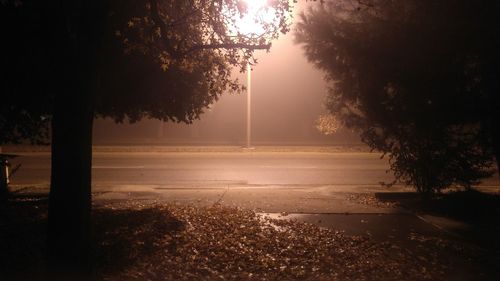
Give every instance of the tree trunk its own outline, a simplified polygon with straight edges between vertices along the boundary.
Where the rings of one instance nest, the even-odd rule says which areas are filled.
[[[90,259],[91,191],[92,131],[94,112],[94,92],[96,85],[96,68],[99,28],[103,18],[99,17],[97,6],[101,1],[67,0],[52,1],[47,12],[48,30],[52,37],[48,42],[52,42],[52,55],[58,75],[54,77],[55,92],[52,125],[52,160],[48,226],[48,251],[50,280],[88,280],[91,269]]]
[[[70,93],[62,93],[56,96],[52,126],[52,161],[48,232],[49,262],[51,279],[68,280],[85,279],[90,270],[89,254],[90,242],[91,188],[92,133],[93,117],[93,110],[90,96],[85,90],[89,87],[82,87],[82,83],[74,83]],[[81,76],[78,80],[73,82],[82,82]]]

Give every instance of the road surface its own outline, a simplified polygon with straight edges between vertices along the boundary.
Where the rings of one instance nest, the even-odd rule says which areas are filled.
[[[358,152],[342,153],[294,152],[260,152],[245,151],[241,152],[178,152],[168,153],[130,152],[94,153],[93,164],[93,184],[101,186],[110,185],[154,185],[180,188],[187,187],[193,188],[236,186],[248,186],[252,187],[267,186],[349,186],[378,185],[382,182],[391,182],[394,178],[392,174],[387,171],[389,167],[386,159],[381,159],[377,153]],[[27,153],[12,161],[14,165],[21,162],[22,166],[12,179],[12,185],[39,185],[48,184],[50,179],[50,153]],[[491,185],[498,185],[498,178],[492,178],[484,183]]]
[[[200,152],[196,153],[95,153],[93,160],[93,182],[100,184],[118,184],[179,185],[183,186],[196,185],[233,184],[244,185],[326,185],[330,184],[343,185],[370,185],[377,184],[382,181],[390,182],[393,178],[391,174],[386,172],[388,165],[386,160],[381,160],[377,154],[364,153],[281,153],[265,152],[261,153],[247,152]],[[32,185],[48,183],[50,179],[50,155],[46,153],[28,153],[12,161],[14,165],[21,162],[22,166],[12,180],[12,184]]]
[[[393,174],[385,172],[388,168],[387,160],[380,159],[378,154],[362,152],[258,152],[241,150],[237,152],[178,152],[160,153],[132,152],[94,153],[93,166],[93,198],[97,202],[134,199],[184,203],[209,206],[217,203],[255,210],[259,212],[333,214],[376,214],[400,212],[405,211],[374,203],[373,199],[383,193],[390,192],[406,193],[414,190],[400,185],[389,188],[380,186],[380,182],[392,182]],[[48,192],[50,176],[50,155],[46,153],[29,153],[15,159],[14,163],[22,163],[22,167],[12,180],[12,188],[17,191],[36,192]],[[496,177],[485,182],[489,191],[498,192],[500,186]]]

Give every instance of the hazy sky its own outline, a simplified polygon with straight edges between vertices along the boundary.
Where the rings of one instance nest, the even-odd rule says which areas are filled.
[[[306,61],[300,46],[293,43],[294,33],[292,24],[292,31],[273,42],[270,52],[259,51],[255,54],[259,64],[253,67],[252,76],[252,141],[257,144],[290,143],[326,143],[332,141],[345,141],[346,137],[341,135],[330,137],[323,136],[314,128],[314,122],[318,115],[324,111],[322,104],[326,91],[326,85],[322,78],[323,74]],[[160,121],[144,121],[136,125],[115,125],[109,120],[97,120],[95,127],[95,138],[97,142],[111,140],[113,136],[132,141],[142,139],[156,139],[170,142],[183,143],[196,143],[205,140],[211,143],[230,144],[243,144],[245,140],[246,124],[246,94],[236,95],[225,94],[202,117],[191,125],[164,123],[162,126]],[[306,6],[317,5],[316,3],[301,1],[294,9],[294,21],[298,18],[297,14]],[[246,84],[246,74],[240,74],[235,70],[236,75],[242,83]]]

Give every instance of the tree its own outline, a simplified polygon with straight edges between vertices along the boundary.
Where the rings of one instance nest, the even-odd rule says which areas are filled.
[[[2,40],[0,76],[1,81],[0,88],[2,95],[0,106],[0,143],[16,143],[22,140],[28,140],[34,143],[46,142],[49,137],[49,127],[50,121],[48,113],[51,109],[46,93],[46,82],[50,79],[44,69],[49,62],[44,54],[43,48],[34,48],[33,46],[42,41],[43,35],[31,9],[20,9],[21,3],[5,3],[1,2],[0,7],[1,34],[6,39]],[[12,22],[17,25],[11,26]],[[18,21],[22,18],[23,22]]]
[[[337,119],[335,115],[331,114],[321,114],[317,119],[315,123],[315,126],[318,131],[325,135],[332,135],[338,131],[342,126],[342,124],[340,120]]]
[[[397,180],[413,185],[420,192],[428,194],[454,184],[470,187],[481,178],[491,175],[492,156],[500,160],[497,118],[499,113],[491,108],[498,106],[499,56],[495,50],[500,44],[497,34],[499,27],[495,19],[498,12],[498,4],[488,1],[457,0],[425,1],[408,0],[402,1],[373,0],[361,5],[356,1],[342,1],[325,3],[303,14],[296,35],[297,42],[302,44],[309,60],[326,73],[326,78],[330,83],[327,105],[332,114],[340,118],[347,127],[357,129],[360,133],[363,141],[373,148],[387,154]]]
[[[124,1],[119,0],[95,1],[6,1],[1,2],[1,27],[3,38],[1,74],[2,97],[9,97],[0,107],[1,142],[16,141],[26,138],[36,141],[45,139],[50,124],[52,155],[48,240],[52,268],[60,273],[62,269],[71,274],[88,272],[91,194],[92,126],[95,115],[111,117],[120,122],[125,120],[136,121],[146,116],[176,122],[190,122],[198,116],[226,90],[238,91],[243,87],[231,79],[230,74],[234,65],[244,70],[246,63],[252,63],[253,50],[270,48],[270,41],[288,29],[289,1],[277,0],[270,2],[269,7],[275,16],[271,23],[256,19],[264,28],[264,34],[241,34],[236,31],[237,18],[246,13],[245,1],[209,0],[178,1],[174,0]]]

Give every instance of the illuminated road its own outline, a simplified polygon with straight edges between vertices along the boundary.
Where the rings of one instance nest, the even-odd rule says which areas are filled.
[[[220,153],[205,152],[201,153],[95,153],[93,163],[93,183],[139,184],[174,185],[211,185],[215,184],[262,185],[313,185],[336,184],[342,185],[377,184],[381,181],[391,181],[392,175],[385,173],[388,167],[386,160],[380,160],[377,154],[359,153],[256,153],[249,152],[237,153]],[[21,163],[22,167],[13,179],[13,184],[37,184],[49,182],[50,176],[50,154],[32,154],[25,155],[17,159],[14,163]]]
[[[282,186],[355,185],[377,185],[381,182],[391,182],[393,178],[392,173],[385,173],[389,166],[386,159],[381,160],[378,154],[372,153],[318,153],[302,152],[298,153],[276,152],[228,152],[224,153],[206,152],[197,152],[193,153],[95,153],[93,163],[93,185],[156,185],[181,187],[250,186]],[[50,178],[50,155],[46,153],[31,153],[16,159],[15,163],[22,163],[22,167],[12,180],[12,184],[19,185],[32,185],[48,183]],[[498,180],[493,179],[492,184],[498,184]]]

